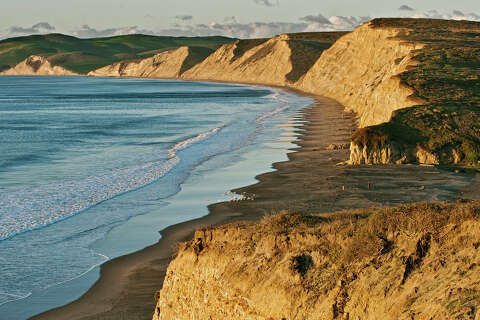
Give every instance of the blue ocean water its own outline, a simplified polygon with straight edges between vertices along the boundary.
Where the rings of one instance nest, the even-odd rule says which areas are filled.
[[[279,127],[300,109],[311,103],[311,99],[297,96],[277,89],[254,86],[157,80],[72,77],[0,77],[0,312],[2,319],[21,319],[63,304],[81,295],[98,276],[98,265],[111,258],[138,250],[159,240],[157,231],[169,225],[204,215],[208,203],[228,199],[227,190],[254,182],[253,176],[267,170],[272,162],[284,159],[290,141],[277,141],[283,129]]]

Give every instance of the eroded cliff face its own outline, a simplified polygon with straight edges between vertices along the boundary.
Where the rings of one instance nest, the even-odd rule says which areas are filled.
[[[243,44],[242,42],[249,42],[249,40],[240,40],[232,44],[228,44],[223,46],[202,62],[186,72],[181,77],[185,79],[206,80],[211,80],[272,85],[285,86],[289,84],[286,75],[292,71],[291,52],[288,35],[281,35],[271,39],[244,52],[239,56],[237,52]]]
[[[422,48],[423,44],[415,43],[407,43],[395,38],[399,30],[392,28],[372,28],[369,23],[359,26],[355,31],[340,38],[330,49],[326,50],[315,64],[299,81],[295,86],[304,91],[329,97],[338,101],[344,105],[346,109],[355,112],[358,116],[358,123],[361,128],[389,121],[393,111],[415,105],[421,104],[421,100],[410,98],[414,90],[402,85],[397,75],[416,65],[413,51]]]
[[[440,160],[438,156],[429,152],[420,146],[400,145],[394,142],[391,142],[377,146],[366,143],[367,144],[359,144],[352,142],[350,145],[350,156],[347,164],[356,165],[360,165],[365,164],[369,165],[382,164],[404,164],[416,162],[420,164],[433,165],[440,165]],[[458,157],[454,157],[455,150],[452,150],[452,157],[455,159],[449,159],[449,163],[457,164],[460,162]]]
[[[189,49],[185,47],[171,52],[166,52],[141,61],[119,63],[91,72],[90,75],[174,78],[193,80],[207,80],[285,86],[293,87],[309,93],[330,97],[342,103],[348,111],[357,113],[359,127],[366,127],[390,121],[393,111],[424,103],[420,99],[412,97],[414,90],[403,85],[398,75],[417,65],[414,59],[415,50],[421,49],[424,45],[416,42],[405,42],[396,37],[402,29],[390,28],[374,28],[371,23],[367,23],[340,38],[341,34],[333,35],[326,41],[317,35],[309,34],[300,37],[296,35],[280,35],[270,39],[240,40],[223,46],[187,68],[184,63]],[[432,163],[431,157],[416,157],[417,150],[398,150],[397,146],[387,144],[383,150],[374,150],[372,147],[352,144],[351,164],[402,163],[409,162]],[[407,149],[406,145],[399,148]]]
[[[193,241],[182,245],[177,256],[169,266],[163,288],[157,295],[158,301],[153,319],[263,319],[267,320],[296,319],[478,319],[480,315],[480,235],[479,204],[460,203],[456,204],[421,204],[397,208],[364,210],[353,213],[311,216],[284,214],[270,217],[257,224],[238,224],[198,231]]]
[[[392,28],[374,28],[368,23],[341,38],[325,51],[321,48],[313,49],[310,41],[299,41],[286,34],[274,37],[268,40],[239,40],[234,43],[224,45],[206,58],[184,72],[180,72],[181,66],[188,53],[188,48],[182,48],[140,61],[119,63],[91,72],[90,75],[146,77],[179,77],[184,79],[221,81],[286,86],[294,87],[309,93],[326,96],[335,99],[357,114],[359,126],[364,127],[389,121],[393,111],[422,103],[422,100],[412,98],[413,90],[403,85],[397,75],[416,65],[413,51],[423,47],[421,43],[405,42],[395,38],[400,30]]]
[[[4,71],[0,73],[0,75],[33,75],[40,76],[38,75],[49,76],[66,76],[79,75],[62,67],[58,66],[54,66],[49,62],[47,58],[40,56],[32,55],[12,68]]]
[[[129,61],[116,63],[93,71],[87,75],[92,76],[129,77],[162,78],[178,78],[189,65],[197,63],[207,56],[212,52],[205,48],[197,49],[184,46],[175,50],[162,52],[152,57],[136,61]]]

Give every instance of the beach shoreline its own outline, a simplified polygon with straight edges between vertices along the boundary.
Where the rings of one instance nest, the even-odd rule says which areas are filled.
[[[151,302],[151,307],[147,309],[152,315],[155,303],[153,298],[159,284],[161,285],[165,271],[176,250],[176,244],[190,240],[196,230],[203,227],[222,224],[237,220],[244,220],[242,215],[234,213],[227,214],[222,210],[214,209],[218,203],[208,206],[208,215],[169,226],[158,233],[162,236],[159,241],[138,251],[118,257],[106,262],[100,266],[100,277],[87,292],[78,299],[66,305],[43,312],[29,319],[87,319],[105,318],[104,312],[108,312],[117,305],[114,300],[122,297],[132,275],[139,275],[138,269],[151,267],[152,258],[158,266],[149,270],[151,280],[155,283],[153,291],[146,289],[145,298],[140,300]],[[293,89],[274,86],[267,86],[301,96],[312,97]],[[212,83],[221,83],[235,85],[237,83],[210,81],[201,81]],[[238,83],[239,85],[252,86],[264,86],[259,84]],[[131,313],[124,319],[133,319]],[[180,79],[170,79],[176,81],[192,81]],[[120,318],[125,314],[121,313]],[[160,273],[159,278],[156,273]]]
[[[64,306],[50,310],[30,319],[151,319],[155,306],[154,293],[161,289],[168,264],[175,253],[178,243],[191,240],[196,229],[243,220],[255,221],[266,215],[283,210],[311,213],[336,211],[346,209],[384,206],[423,201],[453,200],[459,197],[461,188],[465,186],[470,178],[464,175],[457,175],[431,167],[407,166],[359,166],[355,167],[337,166],[338,163],[348,159],[349,152],[347,148],[330,149],[331,145],[339,146],[348,144],[355,126],[355,115],[344,112],[344,107],[330,99],[307,95],[315,99],[314,103],[300,111],[295,119],[305,123],[293,126],[298,135],[298,140],[294,142],[298,147],[291,150],[286,161],[272,164],[274,171],[258,175],[256,179],[260,182],[233,191],[237,193],[244,193],[256,197],[253,201],[225,202],[208,205],[209,215],[174,225],[160,231],[162,237],[159,242],[134,253],[119,257],[103,264],[98,281],[80,298]],[[282,88],[301,96],[306,94],[292,89]],[[448,190],[443,190],[447,180],[452,187]],[[430,182],[425,177],[431,178],[433,173],[436,177]],[[376,187],[374,192],[370,186]]]

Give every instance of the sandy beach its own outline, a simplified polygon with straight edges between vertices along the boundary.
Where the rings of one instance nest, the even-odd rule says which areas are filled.
[[[333,100],[317,97],[315,103],[301,111],[295,120],[304,125],[293,125],[299,137],[298,146],[288,155],[289,161],[274,164],[275,171],[257,176],[259,183],[233,191],[251,196],[256,200],[217,203],[209,206],[210,214],[204,217],[169,227],[161,231],[162,238],[159,242],[138,252],[117,258],[102,265],[100,278],[90,290],[79,299],[63,307],[46,312],[31,319],[151,319],[155,305],[154,294],[161,288],[166,269],[178,243],[191,239],[195,230],[202,227],[242,220],[257,220],[268,214],[286,210],[309,213],[328,212],[346,209],[397,205],[422,201],[435,201],[452,200],[473,194],[468,187],[474,177],[463,173],[457,174],[427,166],[360,166],[350,167],[337,164],[348,159],[349,150],[341,146],[349,143],[351,135],[355,127],[355,116],[344,112],[343,107]]]

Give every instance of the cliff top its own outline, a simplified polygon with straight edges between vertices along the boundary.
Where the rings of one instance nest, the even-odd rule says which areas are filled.
[[[435,38],[444,31],[448,29],[451,30],[464,30],[468,32],[472,31],[473,29],[480,30],[480,22],[464,20],[448,20],[424,18],[377,18],[366,23],[375,28],[399,28],[408,29],[423,37],[427,36],[433,32]]]

